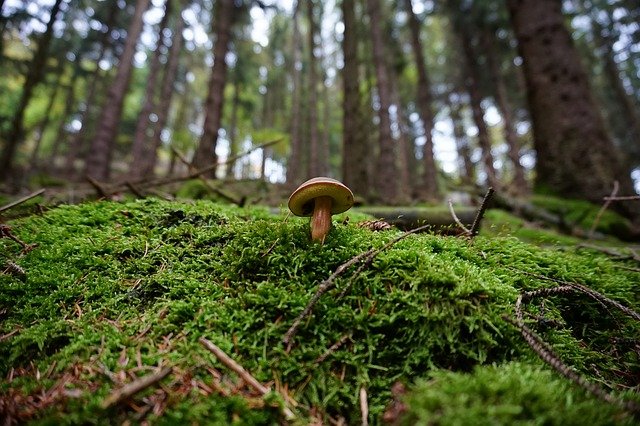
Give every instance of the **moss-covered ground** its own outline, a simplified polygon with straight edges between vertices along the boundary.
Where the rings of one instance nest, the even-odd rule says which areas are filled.
[[[334,216],[334,226],[323,247],[308,240],[308,220],[272,214],[260,208],[233,208],[205,201],[192,203],[149,200],[129,202],[97,202],[63,207],[9,222],[14,235],[37,247],[26,253],[10,238],[0,239],[0,262],[5,264],[0,283],[0,419],[38,424],[111,424],[149,422],[156,424],[276,424],[284,421],[279,408],[286,399],[296,415],[295,423],[361,423],[360,388],[367,389],[370,423],[427,424],[571,424],[634,424],[638,419],[620,406],[603,402],[555,372],[536,356],[510,320],[519,293],[557,285],[541,277],[581,283],[633,309],[640,309],[639,275],[632,260],[615,259],[597,251],[575,248],[574,240],[546,233],[541,246],[508,235],[509,218],[489,214],[484,232],[473,241],[449,236],[413,234],[382,252],[356,277],[351,269],[337,280],[337,288],[322,297],[296,335],[289,352],[281,339],[315,292],[319,283],[352,257],[373,247],[379,248],[400,234],[397,230],[374,232],[356,226],[358,217]],[[533,300],[528,309],[527,323],[578,373],[624,399],[636,400],[640,374],[640,324],[579,293]],[[202,336],[217,345],[274,392],[263,399],[246,386],[198,342]],[[116,390],[161,366],[173,366],[170,376],[119,403],[103,409],[103,401]],[[401,396],[391,391],[400,382],[407,388]],[[339,341],[344,343],[327,354],[327,349]]]

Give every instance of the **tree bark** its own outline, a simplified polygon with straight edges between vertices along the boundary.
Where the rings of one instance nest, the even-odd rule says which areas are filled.
[[[609,194],[614,181],[618,180],[624,192],[632,192],[630,176],[623,170],[618,152],[606,131],[603,119],[592,95],[586,72],[580,60],[579,54],[565,25],[560,2],[552,0],[507,0],[509,12],[518,42],[519,51],[524,61],[524,68],[533,127],[534,143],[537,153],[536,176],[536,186],[541,189],[550,190],[562,196],[579,198],[601,203],[603,197]],[[631,216],[639,214],[639,204],[620,204],[615,205]]]
[[[107,98],[101,112],[97,130],[90,147],[85,163],[85,174],[97,180],[108,180],[110,173],[110,168],[112,157],[112,152],[114,147],[123,107],[124,99],[130,83],[133,65],[133,59],[136,49],[137,42],[143,27],[143,15],[150,4],[150,0],[137,0],[133,16],[127,32],[127,37],[123,52],[120,58],[115,78],[109,90]]]
[[[238,153],[238,113],[239,105],[240,101],[239,97],[240,89],[240,82],[236,79],[233,84],[234,94],[232,100],[229,135],[229,158],[234,158]],[[225,176],[227,178],[233,178],[236,160],[233,160],[226,165]]]
[[[148,163],[148,156],[150,155],[149,138],[148,132],[153,125],[150,117],[152,113],[158,112],[158,103],[162,98],[158,99],[158,80],[161,64],[162,50],[166,43],[163,33],[164,29],[167,28],[167,22],[171,12],[171,0],[166,0],[164,7],[164,12],[158,27],[158,37],[155,49],[149,64],[149,70],[142,107],[139,113],[134,134],[133,140],[131,160],[129,167],[129,174],[131,178],[138,179],[146,175],[146,170],[145,163]]]
[[[512,109],[508,97],[505,82],[495,54],[495,35],[488,29],[484,29],[482,33],[484,51],[486,55],[488,67],[492,77],[494,92],[494,99],[502,117],[505,141],[508,147],[508,157],[512,165],[514,174],[512,184],[512,189],[515,194],[525,194],[529,190],[525,176],[524,169],[520,163],[520,144],[514,127]]]
[[[404,0],[408,18],[411,37],[411,43],[415,61],[418,78],[417,97],[417,103],[423,127],[425,139],[425,143],[423,147],[423,159],[422,196],[428,199],[438,199],[440,196],[437,183],[437,171],[433,149],[433,136],[432,138],[434,116],[432,108],[432,101],[430,81],[426,66],[422,45],[420,38],[420,23],[412,8],[412,0]]]
[[[379,150],[374,178],[376,200],[388,203],[394,203],[396,199],[397,187],[397,174],[395,146],[391,131],[391,121],[390,117],[391,97],[389,83],[389,73],[387,67],[385,49],[381,26],[380,0],[367,0],[367,7],[370,20],[370,33],[372,45],[379,104],[378,114],[379,122]]]
[[[38,41],[38,46],[30,65],[23,88],[21,96],[9,130],[4,149],[0,158],[0,181],[5,180],[9,177],[12,171],[16,151],[18,146],[24,140],[24,118],[25,112],[32,98],[35,87],[39,84],[43,77],[49,50],[53,34],[53,26],[57,19],[62,4],[62,0],[56,0],[51,9],[50,13],[50,17],[44,32]]]
[[[217,163],[217,155],[215,151],[222,117],[224,97],[224,89],[226,84],[227,72],[226,56],[228,52],[231,38],[231,29],[236,13],[234,0],[218,0],[217,5],[217,12],[214,19],[216,39],[214,47],[214,60],[209,85],[209,89],[205,105],[205,117],[203,133],[192,162],[195,168],[203,168]],[[216,168],[206,175],[212,178],[216,178]]]
[[[301,78],[301,38],[299,26],[299,15],[301,7],[301,0],[298,0],[295,6],[292,21],[293,30],[292,33],[292,64],[291,68],[292,82],[292,98],[290,128],[290,143],[291,149],[287,164],[286,180],[288,185],[294,187],[298,184],[305,172],[302,167],[302,150],[300,120],[301,120],[301,95],[300,91],[302,83]]]
[[[316,46],[315,39],[317,35],[318,31],[314,15],[314,0],[307,0],[307,14],[309,23],[308,40],[309,55],[308,92],[308,103],[307,107],[308,111],[309,129],[309,171],[308,178],[326,175],[325,159],[322,157],[318,127],[318,88]]]
[[[367,198],[370,190],[370,177],[368,171],[368,165],[370,150],[364,134],[361,130],[363,119],[363,101],[360,87],[361,83],[359,72],[360,61],[358,57],[358,34],[354,0],[342,0],[342,9],[344,28],[342,45],[344,61],[342,72],[343,92],[343,130],[342,175],[343,182],[357,195]]]
[[[40,122],[36,131],[36,139],[33,150],[32,150],[29,162],[29,169],[32,173],[37,167],[38,159],[44,134],[51,120],[53,106],[58,95],[58,92],[61,86],[61,78],[64,70],[61,67],[56,70],[57,75],[55,83],[46,108],[44,117]]]
[[[451,100],[451,93],[447,98],[447,104],[450,111],[450,115],[453,125],[453,129],[457,152],[459,160],[459,169],[462,183],[466,185],[475,184],[475,168],[471,159],[469,141],[465,131],[461,113],[462,106],[459,98],[455,103]],[[461,96],[456,94],[458,98]]]

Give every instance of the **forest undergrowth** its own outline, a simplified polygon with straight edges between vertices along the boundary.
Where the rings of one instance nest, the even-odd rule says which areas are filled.
[[[480,235],[473,238],[420,233],[405,235],[394,229],[375,231],[357,225],[370,217],[349,212],[337,217],[324,245],[309,242],[308,221],[256,207],[232,207],[207,201],[183,202],[150,199],[121,202],[104,201],[60,206],[8,222],[1,240],[0,317],[0,416],[9,424],[139,423],[276,424],[362,424],[363,413],[371,424],[574,424],[589,419],[592,424],[634,424],[637,420],[640,337],[637,253],[630,246],[609,243],[606,250],[548,231],[537,232],[506,212],[488,210]],[[329,290],[319,298],[287,344],[282,339],[322,284],[346,262],[370,250],[375,256],[342,269]],[[212,343],[246,371],[243,379],[209,349]],[[527,341],[527,332],[542,339],[535,351]],[[250,386],[250,374],[265,388]],[[583,386],[565,377],[574,374]]]

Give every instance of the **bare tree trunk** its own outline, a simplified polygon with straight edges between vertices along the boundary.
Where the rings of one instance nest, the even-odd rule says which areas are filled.
[[[150,0],[137,0],[133,16],[127,32],[127,37],[124,49],[119,61],[116,76],[109,90],[107,98],[101,112],[97,130],[95,136],[92,140],[85,164],[85,174],[99,180],[105,180],[109,179],[112,154],[121,117],[124,99],[130,83],[133,65],[133,57],[135,53],[137,41],[143,28],[143,15],[150,4]]]
[[[76,98],[75,93],[76,85],[78,80],[80,68],[80,61],[78,61],[74,74],[66,89],[65,98],[65,107],[58,125],[55,138],[52,147],[50,156],[51,160],[50,166],[55,166],[55,161],[59,154],[60,149],[66,141],[65,126],[68,121],[69,117],[71,117]]]
[[[215,151],[221,122],[227,71],[226,56],[231,38],[231,29],[235,16],[235,7],[234,0],[218,0],[216,4],[215,29],[216,39],[214,47],[214,61],[209,84],[209,89],[205,105],[205,119],[203,133],[192,163],[197,169],[217,164],[217,155]],[[213,178],[217,177],[215,167],[207,176]]]
[[[134,179],[138,179],[144,176],[146,171],[144,165],[147,161],[150,154],[150,150],[148,142],[149,137],[148,132],[153,125],[150,118],[151,114],[158,110],[158,80],[161,64],[162,51],[166,44],[165,38],[163,32],[167,26],[167,22],[171,12],[171,0],[166,0],[164,7],[164,13],[158,27],[158,37],[155,48],[150,62],[145,91],[142,107],[138,115],[131,151],[131,161],[129,165],[129,176]]]
[[[62,2],[62,0],[56,0],[51,9],[49,19],[45,31],[38,41],[38,45],[30,65],[16,111],[12,120],[11,127],[6,139],[5,147],[0,158],[0,181],[5,180],[10,176],[13,167],[14,158],[16,150],[19,144],[23,142],[24,136],[24,118],[25,112],[32,98],[34,89],[41,81],[44,73],[50,45],[53,34],[53,27],[59,13]]]
[[[63,68],[59,67],[56,71],[57,75],[53,90],[49,98],[45,112],[45,117],[40,122],[36,131],[36,140],[30,156],[29,167],[29,171],[33,172],[37,167],[38,159],[44,134],[51,120],[52,110],[60,88],[61,86],[61,77],[63,73]]]
[[[495,36],[489,29],[484,29],[482,34],[484,49],[486,56],[494,87],[495,100],[503,121],[504,135],[508,148],[508,156],[513,167],[514,175],[512,185],[513,192],[517,194],[524,194],[528,192],[528,187],[524,172],[524,169],[520,163],[520,144],[514,127],[512,109],[508,99],[505,82],[495,54]]]
[[[239,100],[240,86],[240,82],[236,79],[233,84],[234,93],[232,101],[232,105],[230,121],[229,138],[229,158],[234,158],[238,153],[238,128],[237,130],[238,122],[238,113],[240,98]],[[226,165],[225,178],[234,178],[234,170],[236,161],[234,159]]]
[[[452,121],[455,141],[457,150],[460,174],[462,183],[466,185],[473,184],[475,181],[475,171],[474,165],[471,159],[469,140],[466,134],[461,113],[462,105],[460,101],[460,95],[456,94],[457,100],[456,98],[455,104],[451,99],[452,94],[449,94],[446,99],[450,112],[450,117]]]
[[[358,37],[357,22],[356,18],[354,0],[342,0],[342,9],[344,28],[342,45],[344,61],[342,72],[343,92],[343,142],[342,165],[342,178],[345,184],[350,187],[355,194],[367,198],[370,190],[369,184],[370,178],[368,170],[369,147],[361,129],[363,118],[363,101],[360,86],[359,66],[361,62],[358,58]]]
[[[420,23],[412,8],[412,0],[404,0],[408,16],[412,48],[414,55],[418,77],[417,98],[417,102],[423,127],[425,139],[425,143],[423,147],[423,166],[422,187],[423,197],[430,199],[438,199],[440,195],[437,183],[437,169],[434,157],[433,146],[433,135],[432,137],[434,116],[432,109],[432,105],[431,86],[423,52],[422,44],[420,38]]]
[[[409,144],[402,124],[403,114],[397,82],[399,77],[393,69],[390,69],[390,77],[389,81],[391,101],[396,107],[397,141],[397,155],[398,185],[396,202],[403,204],[409,202],[414,188],[414,182],[410,180],[409,165]]]
[[[381,27],[380,0],[367,0],[367,5],[370,22],[370,33],[373,50],[373,60],[375,67],[379,104],[378,116],[379,120],[379,152],[376,164],[376,172],[374,176],[375,191],[377,200],[387,203],[395,202],[397,190],[397,174],[395,146],[391,131],[391,122],[389,110],[392,105],[389,82],[389,73],[387,67],[384,42]]]
[[[308,39],[309,55],[308,106],[307,104],[309,125],[309,174],[307,178],[326,175],[326,170],[324,160],[321,155],[318,127],[318,99],[317,88],[318,84],[317,71],[316,45],[315,41],[318,31],[314,15],[314,0],[307,0],[307,12],[309,24]]]
[[[286,180],[288,185],[297,185],[299,181],[305,172],[302,169],[302,157],[301,152],[302,148],[300,123],[301,117],[301,97],[300,93],[301,85],[301,53],[300,32],[298,19],[301,6],[301,0],[297,0],[293,15],[292,54],[292,65],[291,69],[292,77],[292,99],[290,128],[291,150],[287,165],[287,171]]]
[[[569,32],[565,26],[560,2],[552,0],[508,0],[507,3],[523,61],[533,127],[534,143],[537,153],[536,176],[536,187],[548,189],[562,196],[580,198],[602,203],[602,197],[609,194],[614,181],[619,181],[623,191],[632,192],[631,178],[622,168],[619,153],[606,132],[603,119],[592,95],[587,75]],[[616,204],[623,212],[637,218],[640,211],[639,204]]]

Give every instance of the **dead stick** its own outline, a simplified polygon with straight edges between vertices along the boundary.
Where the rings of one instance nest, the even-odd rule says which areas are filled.
[[[640,195],[637,195],[633,196],[614,196],[604,197],[603,200],[614,201],[625,201],[640,200]]]
[[[463,230],[465,234],[471,235],[471,231],[463,224],[457,216],[454,210],[451,199],[449,199],[448,202],[450,212],[456,224]]]
[[[367,393],[366,389],[363,385],[360,389],[359,396],[362,420],[362,426],[368,426],[369,409],[368,406]]]
[[[119,403],[139,392],[157,383],[166,377],[173,371],[173,367],[166,367],[155,373],[144,376],[112,392],[102,403],[102,408],[105,409],[111,406]]]
[[[390,247],[399,241],[414,233],[430,228],[429,224],[405,232],[389,242],[379,249],[371,249],[355,256],[348,261],[340,265],[327,279],[320,283],[317,291],[312,297],[305,308],[296,319],[283,338],[283,344],[289,346],[301,323],[311,312],[313,308],[323,294],[327,292],[335,286],[335,279],[344,273],[348,268],[363,260],[363,265],[358,269],[352,278],[352,280],[382,251]]]
[[[132,183],[128,181],[124,183],[134,195],[139,198],[145,198],[145,195]]]
[[[619,189],[619,183],[616,179],[614,182],[612,191],[610,197],[606,197],[604,203],[598,212],[593,222],[588,234],[588,239],[592,239],[595,231],[601,219],[601,218],[605,211],[611,203],[612,200],[609,198],[615,198]]]
[[[470,236],[474,237],[478,234],[480,225],[485,212],[488,206],[488,204],[493,195],[495,191],[492,187],[489,187],[485,195],[479,208],[471,228],[470,231]]]
[[[342,336],[341,337],[341,338],[330,347],[319,357],[314,361],[314,364],[318,364],[322,363],[325,359],[338,350],[346,341],[350,339],[351,335],[350,334],[346,334]]]
[[[215,357],[227,367],[235,372],[246,383],[254,389],[261,395],[263,396],[270,392],[270,389],[266,387],[256,379],[239,364],[231,358],[217,346],[202,336],[199,341],[204,347],[214,354]],[[294,414],[288,407],[283,407],[282,412],[288,420],[295,418]]]
[[[86,180],[95,188],[98,193],[99,196],[104,198],[108,197],[108,193],[99,182],[91,177],[92,176],[86,175]]]
[[[24,197],[10,203],[4,206],[0,207],[0,212],[2,212],[14,207],[27,201],[35,197],[44,193],[46,189],[41,189],[37,191]]]

